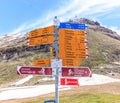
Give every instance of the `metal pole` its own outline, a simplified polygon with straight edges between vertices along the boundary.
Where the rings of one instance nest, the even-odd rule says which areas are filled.
[[[58,21],[57,17],[56,15],[54,19],[55,29],[55,52],[56,54],[55,59],[58,60],[59,59],[58,56],[58,32],[59,20]],[[56,69],[55,82],[55,95],[56,103],[59,103],[59,67],[54,68]]]

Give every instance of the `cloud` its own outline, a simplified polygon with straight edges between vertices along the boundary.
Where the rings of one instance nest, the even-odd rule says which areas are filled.
[[[46,24],[46,26],[51,24],[49,23],[53,24],[50,22],[50,17],[49,19],[46,15],[46,17],[40,18],[36,20],[34,20],[31,22],[27,22],[23,24],[9,33],[10,34],[14,34],[19,33],[24,31],[28,32],[30,30],[35,29],[39,27],[45,26]]]
[[[8,34],[15,34],[20,32],[24,30],[25,28],[26,30],[26,27],[24,23],[23,25],[22,25],[19,27],[15,29],[11,32]]]
[[[53,11],[54,10],[49,10],[46,14],[42,14],[42,18],[41,16],[39,19],[32,21],[34,22],[25,23],[11,32],[11,33],[15,33],[27,30],[35,29],[35,28],[43,26],[52,24],[53,18],[53,17],[57,15],[60,19],[60,20],[65,21],[69,19],[74,17],[76,14],[79,18],[79,16],[90,17],[90,16],[97,19],[98,16],[102,16],[105,15],[105,14],[110,12],[116,8],[120,6],[120,1],[118,0],[60,0],[60,5],[58,5],[58,9]]]
[[[113,26],[109,28],[112,29],[110,30],[116,31],[119,36],[120,34],[120,28],[116,27],[117,26]]]

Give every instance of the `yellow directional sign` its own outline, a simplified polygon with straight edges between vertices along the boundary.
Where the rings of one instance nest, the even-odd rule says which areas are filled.
[[[76,50],[73,50],[73,48],[67,49],[69,48],[61,48],[59,51],[59,57],[60,59],[64,59],[68,58],[71,59],[75,59],[76,61],[76,58],[83,59],[84,59],[88,56],[86,56],[87,52],[86,53],[86,48],[78,48],[80,49],[76,48]]]
[[[59,34],[59,38],[58,42],[61,43],[77,43],[75,42],[84,43],[85,41],[85,36],[75,35],[70,35],[66,34],[68,35],[63,34]]]
[[[84,54],[77,54],[77,58],[86,59],[87,56],[85,52]]]
[[[66,34],[71,35],[79,35],[83,36],[87,33],[83,30],[79,30],[69,29],[59,29],[58,32],[58,34],[62,35],[60,34],[68,35]]]
[[[79,58],[79,59],[85,57],[86,57],[86,51],[78,51],[73,53],[67,52],[61,52],[59,53],[59,57],[60,59],[65,58],[70,58],[74,59]]]
[[[47,34],[54,34],[54,31],[55,27],[53,26],[48,26],[48,27],[36,29],[32,31],[29,32],[29,38],[31,38],[41,36]]]
[[[86,48],[86,44],[84,43],[80,43],[76,41],[77,42],[70,42],[64,41],[66,42],[59,43],[59,47],[60,49],[66,47],[79,48]]]
[[[60,57],[58,58],[62,58],[60,59],[65,58],[70,58],[75,59],[76,57],[76,55],[74,54],[70,55],[72,54],[63,54],[58,56]]]
[[[48,35],[50,36],[43,36],[35,38],[33,38],[29,39],[29,45],[32,46],[42,44],[50,44],[54,42],[54,36],[52,35]]]
[[[76,34],[78,34],[82,36],[83,36],[87,33],[83,30],[75,30]]]
[[[86,57],[86,42],[85,44],[86,36],[86,32],[84,30],[80,30],[66,29],[59,29],[58,34],[59,38],[58,42],[59,44],[58,49],[59,47],[59,58],[63,60],[63,65],[66,66],[79,66],[81,65],[81,61],[79,60],[87,58]]]
[[[80,59],[76,59],[78,58],[74,59],[66,58],[61,60],[63,60],[63,66],[80,66],[81,64],[81,63]]]
[[[45,58],[47,59],[38,59],[34,61],[34,65],[37,66],[49,66],[51,63],[51,59],[49,58]]]

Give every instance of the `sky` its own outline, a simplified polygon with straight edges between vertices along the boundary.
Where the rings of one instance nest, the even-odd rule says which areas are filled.
[[[21,33],[24,32],[28,32],[37,28],[48,26],[53,24],[53,20],[55,16],[59,16],[58,17],[60,20],[60,22],[64,22],[69,20],[70,19],[74,19],[76,15],[79,18],[85,18],[96,21],[100,22],[101,24],[102,25],[116,31],[120,36],[120,0],[0,0],[0,35],[11,34]]]

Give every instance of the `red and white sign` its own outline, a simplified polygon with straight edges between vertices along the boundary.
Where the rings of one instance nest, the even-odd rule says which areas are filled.
[[[28,66],[18,66],[17,69],[17,74],[22,75],[20,74],[25,74],[38,75],[52,75],[52,68],[47,68],[39,67],[35,66],[37,67],[32,66],[34,67],[30,66],[32,67]]]
[[[87,67],[62,67],[62,76],[68,76],[66,77],[70,76],[71,78],[71,76],[76,77],[74,76],[79,77],[81,77],[79,76],[84,77],[91,77],[92,75],[91,68]]]
[[[75,85],[79,86],[79,82],[78,79],[70,78],[60,78],[60,84],[63,85]]]

